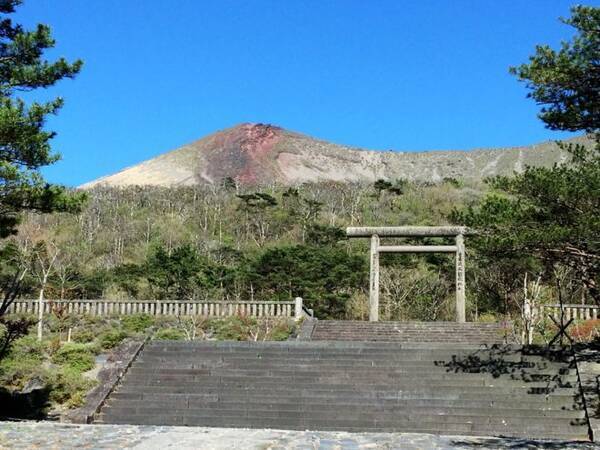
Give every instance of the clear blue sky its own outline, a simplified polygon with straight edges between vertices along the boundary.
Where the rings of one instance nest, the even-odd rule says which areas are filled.
[[[558,16],[568,16],[571,2],[559,0],[336,0],[244,0],[25,0],[15,19],[29,26],[39,22],[52,26],[58,46],[51,56],[82,57],[86,65],[77,79],[64,81],[44,95],[64,95],[66,106],[48,125],[58,133],[53,145],[64,159],[44,172],[50,180],[72,186],[105,175],[240,122],[268,122],[334,142],[373,149],[391,149],[407,151],[521,145],[566,136],[545,129],[536,116],[537,106],[525,97],[525,87],[508,74],[508,66],[525,62],[537,43],[556,44],[572,35],[571,28],[558,22]]]

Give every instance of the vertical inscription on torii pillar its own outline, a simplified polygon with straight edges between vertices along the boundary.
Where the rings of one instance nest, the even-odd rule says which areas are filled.
[[[371,238],[370,261],[370,279],[369,302],[370,306],[369,319],[371,321],[378,321],[379,299],[379,235],[372,235]]]
[[[465,322],[466,319],[465,314],[466,299],[465,298],[465,254],[464,237],[461,233],[456,236],[456,247],[457,247],[455,260],[456,264],[456,318],[457,322]]]

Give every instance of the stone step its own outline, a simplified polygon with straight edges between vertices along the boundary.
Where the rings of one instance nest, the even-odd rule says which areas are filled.
[[[318,370],[314,367],[297,367],[292,366],[280,368],[257,368],[251,369],[231,366],[210,368],[204,367],[194,367],[194,363],[169,367],[155,367],[151,365],[133,365],[129,372],[130,376],[143,375],[156,378],[162,376],[174,377],[179,375],[183,377],[196,376],[228,377],[235,376],[270,378],[299,378],[338,377],[344,379],[394,380],[399,378],[440,379],[451,379],[458,378],[466,380],[491,379],[498,379],[501,375],[485,372],[461,372],[449,371],[444,368],[433,368],[429,371],[424,371],[422,366],[409,366],[401,368],[394,368],[383,371],[374,370],[370,367],[366,368],[357,368],[351,371],[334,367]],[[507,378],[519,381],[543,381],[547,382],[556,381],[575,381],[577,377],[574,371],[565,370],[558,373],[547,368],[541,369],[528,369],[526,373],[517,371],[504,374],[503,378]]]
[[[303,430],[322,430],[359,432],[410,432],[444,434],[460,434],[490,436],[499,435],[512,435],[516,434],[528,438],[547,438],[587,440],[586,427],[568,425],[556,426],[546,426],[537,422],[530,424],[509,424],[500,419],[491,423],[484,424],[463,422],[417,421],[392,419],[388,421],[384,420],[338,420],[331,418],[324,420],[315,420],[299,417],[291,418],[265,417],[197,417],[186,415],[164,413],[155,415],[101,416],[99,421],[103,423],[113,423],[151,425],[178,425],[216,427],[261,428]]]
[[[271,349],[264,351],[252,349],[228,349],[221,351],[217,349],[210,351],[201,347],[197,349],[184,349],[164,347],[158,347],[149,349],[143,356],[156,358],[191,357],[203,356],[208,358],[221,357],[233,358],[240,357],[248,358],[253,357],[301,358],[312,358],[325,359],[330,358],[349,359],[353,357],[358,358],[376,359],[389,358],[396,360],[409,360],[420,359],[431,360],[441,358],[456,358],[468,356],[479,359],[500,358],[507,361],[524,360],[538,360],[547,358],[542,355],[528,355],[524,356],[515,352],[498,355],[495,351],[466,349],[462,351],[458,350],[449,354],[447,349],[420,351],[416,349],[403,349],[380,351],[369,351],[335,350],[329,351],[318,349],[311,351],[291,351]]]
[[[576,373],[571,367],[570,359],[557,352],[540,352],[508,346],[489,348],[469,344],[450,346],[446,343],[423,344],[360,342],[280,342],[276,343],[192,342],[158,342],[147,344],[103,407],[97,421],[106,423],[194,425],[203,426],[363,431],[433,432],[446,434],[503,435],[572,439],[587,436],[584,414],[577,405]]]
[[[354,354],[350,352],[343,355],[336,355],[323,353],[307,354],[272,354],[252,352],[247,352],[212,354],[197,352],[182,353],[173,351],[166,352],[144,354],[140,361],[164,362],[171,361],[193,361],[201,358],[207,360],[250,361],[258,359],[267,360],[272,359],[279,362],[284,362],[288,361],[301,362],[305,361],[309,362],[332,361],[343,363],[372,361],[379,362],[399,362],[422,361],[429,362],[450,363],[454,361],[475,363],[480,362],[485,363],[492,359],[497,362],[534,364],[543,362],[548,365],[554,363],[561,364],[565,361],[555,361],[549,360],[543,356],[533,356],[521,357],[517,355],[508,355],[500,357],[496,357],[477,352],[454,353],[450,354],[441,352],[435,353],[421,353],[417,352],[389,354]]]
[[[467,411],[463,414],[424,413],[412,411],[377,411],[372,414],[362,410],[330,412],[286,410],[248,410],[242,411],[193,409],[170,409],[170,414],[198,419],[205,418],[222,417],[258,419],[297,419],[316,423],[333,419],[340,421],[354,421],[366,424],[379,422],[392,423],[404,422],[441,424],[448,423],[467,423],[482,426],[501,423],[507,426],[522,426],[523,422],[527,422],[528,427],[535,428],[543,427],[554,428],[570,427],[579,422],[579,418],[538,416],[514,417],[486,415],[479,415],[474,411]],[[159,415],[164,413],[165,409],[158,405],[147,408],[116,408],[109,405],[104,412],[106,417],[123,417],[141,415]]]
[[[335,410],[341,408],[369,406],[387,408],[438,407],[488,409],[528,409],[533,408],[536,415],[545,411],[556,411],[562,413],[568,413],[572,412],[579,414],[580,410],[568,410],[573,404],[573,398],[569,396],[540,396],[524,397],[518,400],[507,400],[505,396],[494,399],[488,396],[479,400],[473,399],[462,400],[457,398],[445,399],[434,398],[422,399],[400,399],[362,398],[353,403],[350,398],[345,397],[337,400],[335,404],[320,399],[284,396],[279,396],[272,398],[266,398],[260,395],[254,397],[219,394],[220,393],[182,394],[147,392],[126,392],[118,391],[112,393],[108,404],[125,399],[125,403],[142,401],[142,403],[157,402],[167,407],[195,406],[209,408],[249,408],[256,409],[258,405],[270,405],[274,406],[284,405],[290,407],[294,406],[300,409],[312,406]]]
[[[398,322],[372,322],[350,321],[317,321],[312,333],[311,340],[316,341],[355,341],[436,342],[477,343],[503,343],[505,332],[500,324],[461,323],[445,322],[414,323]]]
[[[202,411],[207,414],[226,414],[231,415],[235,413],[244,412],[243,416],[251,416],[254,411],[269,411],[284,414],[297,414],[304,415],[308,414],[312,417],[320,415],[340,414],[340,411],[357,411],[365,415],[373,414],[424,415],[464,416],[487,417],[503,417],[508,416],[512,418],[540,417],[578,419],[584,418],[586,413],[582,410],[575,410],[553,409],[533,411],[529,409],[517,408],[512,404],[507,407],[495,407],[489,403],[485,406],[475,407],[471,403],[468,407],[453,405],[440,406],[398,405],[383,405],[378,403],[368,404],[347,404],[343,407],[326,403],[299,403],[294,402],[280,403],[262,403],[202,402],[195,402],[189,399],[185,402],[166,402],[161,399],[132,399],[116,398],[111,400],[105,409],[105,413],[118,414],[138,414],[145,413],[152,414],[160,412],[167,408],[172,411],[181,413]]]
[[[442,389],[446,387],[506,387],[525,389],[540,389],[547,388],[552,389],[563,388],[572,389],[577,378],[573,377],[570,381],[564,380],[560,382],[550,383],[541,381],[525,381],[512,379],[498,378],[481,379],[463,378],[459,376],[433,377],[429,375],[425,377],[391,377],[384,379],[373,377],[341,377],[337,375],[332,376],[304,377],[297,376],[291,377],[258,377],[242,376],[184,375],[178,374],[170,375],[164,374],[157,377],[152,374],[138,373],[131,373],[130,380],[142,386],[186,386],[192,388],[197,388],[213,386],[241,386],[267,389],[274,385],[297,389],[310,389],[316,386],[322,387],[343,386],[360,388],[368,383],[370,389],[394,389],[427,386],[437,389]]]
[[[147,372],[137,369],[130,372],[130,380],[140,383],[150,383],[157,381],[191,383],[226,384],[231,383],[244,382],[250,385],[261,384],[279,384],[299,386],[305,384],[315,385],[337,383],[341,383],[353,386],[362,386],[367,383],[392,387],[399,385],[426,383],[461,385],[486,386],[490,385],[497,386],[504,384],[514,386],[518,385],[524,387],[543,387],[547,386],[572,387],[577,381],[576,375],[562,376],[549,376],[523,379],[515,377],[494,377],[488,374],[480,374],[428,373],[421,376],[417,373],[406,374],[356,375],[345,373],[304,374],[300,372],[287,375],[257,375],[239,374],[235,371],[224,374],[201,374],[172,372]]]
[[[235,385],[203,386],[195,383],[191,384],[159,385],[148,386],[140,385],[133,386],[129,385],[120,387],[119,392],[147,392],[150,388],[153,393],[166,393],[183,394],[196,391],[230,397],[258,397],[267,399],[273,397],[306,398],[319,398],[335,400],[343,396],[355,401],[367,398],[396,400],[397,399],[432,399],[436,398],[447,399],[486,399],[493,400],[505,398],[509,396],[519,397],[524,396],[541,398],[548,397],[561,397],[561,401],[572,402],[574,398],[573,389],[546,389],[542,388],[535,390],[528,388],[512,388],[508,386],[488,387],[474,387],[467,390],[464,386],[408,387],[397,391],[379,390],[368,390],[360,391],[353,387],[348,388],[343,386],[303,389],[295,389],[289,386],[283,386],[279,388],[262,386],[258,387],[241,384]],[[295,391],[288,394],[289,389]]]

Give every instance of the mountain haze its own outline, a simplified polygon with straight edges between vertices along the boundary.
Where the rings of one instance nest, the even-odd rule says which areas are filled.
[[[313,181],[373,181],[380,178],[389,179],[405,178],[410,180],[436,182],[448,177],[476,180],[489,176],[520,172],[527,166],[546,166],[566,161],[569,156],[552,141],[521,147],[478,149],[467,151],[398,152],[394,151],[371,151],[334,144],[272,125],[244,123],[215,133],[189,144],[113,174],[84,184],[80,188],[89,188],[100,185],[113,186],[143,185],[168,186],[218,183],[229,177],[244,185],[252,185],[276,183],[290,185]],[[588,141],[585,136],[570,140],[584,143]]]

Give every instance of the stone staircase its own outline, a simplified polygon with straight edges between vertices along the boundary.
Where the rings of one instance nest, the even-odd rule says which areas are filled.
[[[318,341],[372,341],[409,343],[433,343],[466,344],[478,345],[483,344],[503,344],[506,340],[506,330],[498,323],[480,323],[468,322],[464,323],[448,322],[376,322],[354,321],[319,321],[312,323],[313,329],[309,340]]]
[[[569,357],[557,352],[538,353],[507,346],[487,348],[454,342],[449,349],[448,343],[346,342],[293,341],[277,342],[178,342],[152,341],[146,345],[100,411],[95,422],[107,423],[320,430],[423,432],[456,435],[499,435],[532,438],[587,439],[588,430],[584,412],[578,405],[576,374]],[[316,337],[326,337],[323,329],[316,328]]]

